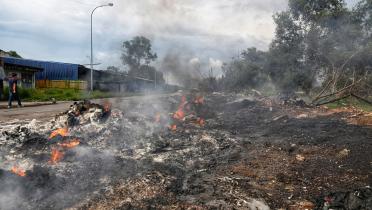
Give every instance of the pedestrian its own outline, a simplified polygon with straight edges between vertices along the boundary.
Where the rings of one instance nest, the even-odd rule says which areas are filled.
[[[12,104],[12,102],[14,99],[17,100],[18,103],[18,107],[22,107],[21,101],[19,96],[18,91],[17,82],[19,78],[18,78],[16,73],[12,73],[10,78],[6,79],[8,80],[9,88],[9,95],[8,104],[8,108],[11,108]]]
[[[0,58],[0,100],[2,99],[3,91],[3,81],[5,77],[4,65],[4,63],[1,57]]]

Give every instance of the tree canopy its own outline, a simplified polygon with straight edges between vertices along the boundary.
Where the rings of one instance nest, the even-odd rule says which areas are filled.
[[[128,75],[134,77],[138,77],[148,79],[156,82],[156,84],[162,84],[166,82],[163,77],[163,73],[159,71],[154,67],[150,65],[153,60],[154,62],[157,58],[157,54],[152,51],[152,46],[151,42],[148,38],[141,36],[136,36],[131,40],[123,42],[122,49],[122,54],[121,58],[123,64],[129,67]],[[115,71],[118,69],[111,67],[110,66],[110,70]]]
[[[157,58],[157,54],[152,51],[152,48],[151,41],[145,37],[141,36],[137,36],[132,39],[133,40],[123,42],[122,49],[122,55],[121,57],[123,64],[129,66],[130,69],[135,69],[139,70],[142,65],[148,65],[152,62],[150,61],[155,61]]]
[[[242,56],[225,65],[228,69],[224,71],[223,83],[229,88],[234,87],[234,83],[242,83],[246,86],[256,87],[258,82],[264,84],[263,78],[269,78],[265,81],[272,83],[277,87],[283,90],[289,89],[310,91],[318,81],[323,81],[323,85],[330,84],[335,88],[346,85],[358,77],[365,76],[372,65],[372,16],[372,0],[362,0],[352,9],[348,8],[343,0],[288,0],[289,10],[273,15],[276,26],[275,36],[267,53],[257,51],[262,57],[258,68],[252,68],[252,63],[257,64],[251,59],[247,59],[243,56],[248,54],[252,55],[252,47],[243,52]]]

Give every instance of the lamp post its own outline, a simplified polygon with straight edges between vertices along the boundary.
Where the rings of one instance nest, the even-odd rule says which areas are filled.
[[[93,14],[95,10],[101,7],[110,6],[112,7],[113,5],[113,3],[109,3],[107,4],[98,6],[93,9],[91,13],[91,55],[90,59],[91,73],[91,81],[90,79],[91,85],[90,90],[93,91],[93,37],[92,33],[93,35],[93,29],[92,31],[93,27],[92,28],[93,20]]]

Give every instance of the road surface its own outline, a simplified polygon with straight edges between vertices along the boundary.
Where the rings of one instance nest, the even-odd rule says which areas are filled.
[[[73,101],[68,102],[62,102],[55,104],[44,105],[40,106],[28,107],[16,108],[16,106],[12,106],[15,108],[9,109],[0,109],[0,122],[7,122],[15,120],[29,120],[36,119],[40,121],[48,120],[52,119],[55,115],[67,110],[72,103],[73,105]],[[174,93],[172,94],[164,94],[144,96],[135,96],[119,98],[99,99],[91,100],[92,102],[97,103],[102,103],[108,100],[112,104],[114,108],[118,108],[118,105],[125,101],[149,99],[154,98],[159,98],[171,95],[178,94]]]

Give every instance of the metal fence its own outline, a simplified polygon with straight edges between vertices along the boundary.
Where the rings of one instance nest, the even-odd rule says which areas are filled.
[[[88,83],[85,81],[81,81],[63,80],[37,80],[36,83],[36,88],[52,88],[65,89],[69,89],[86,90],[88,86]]]

